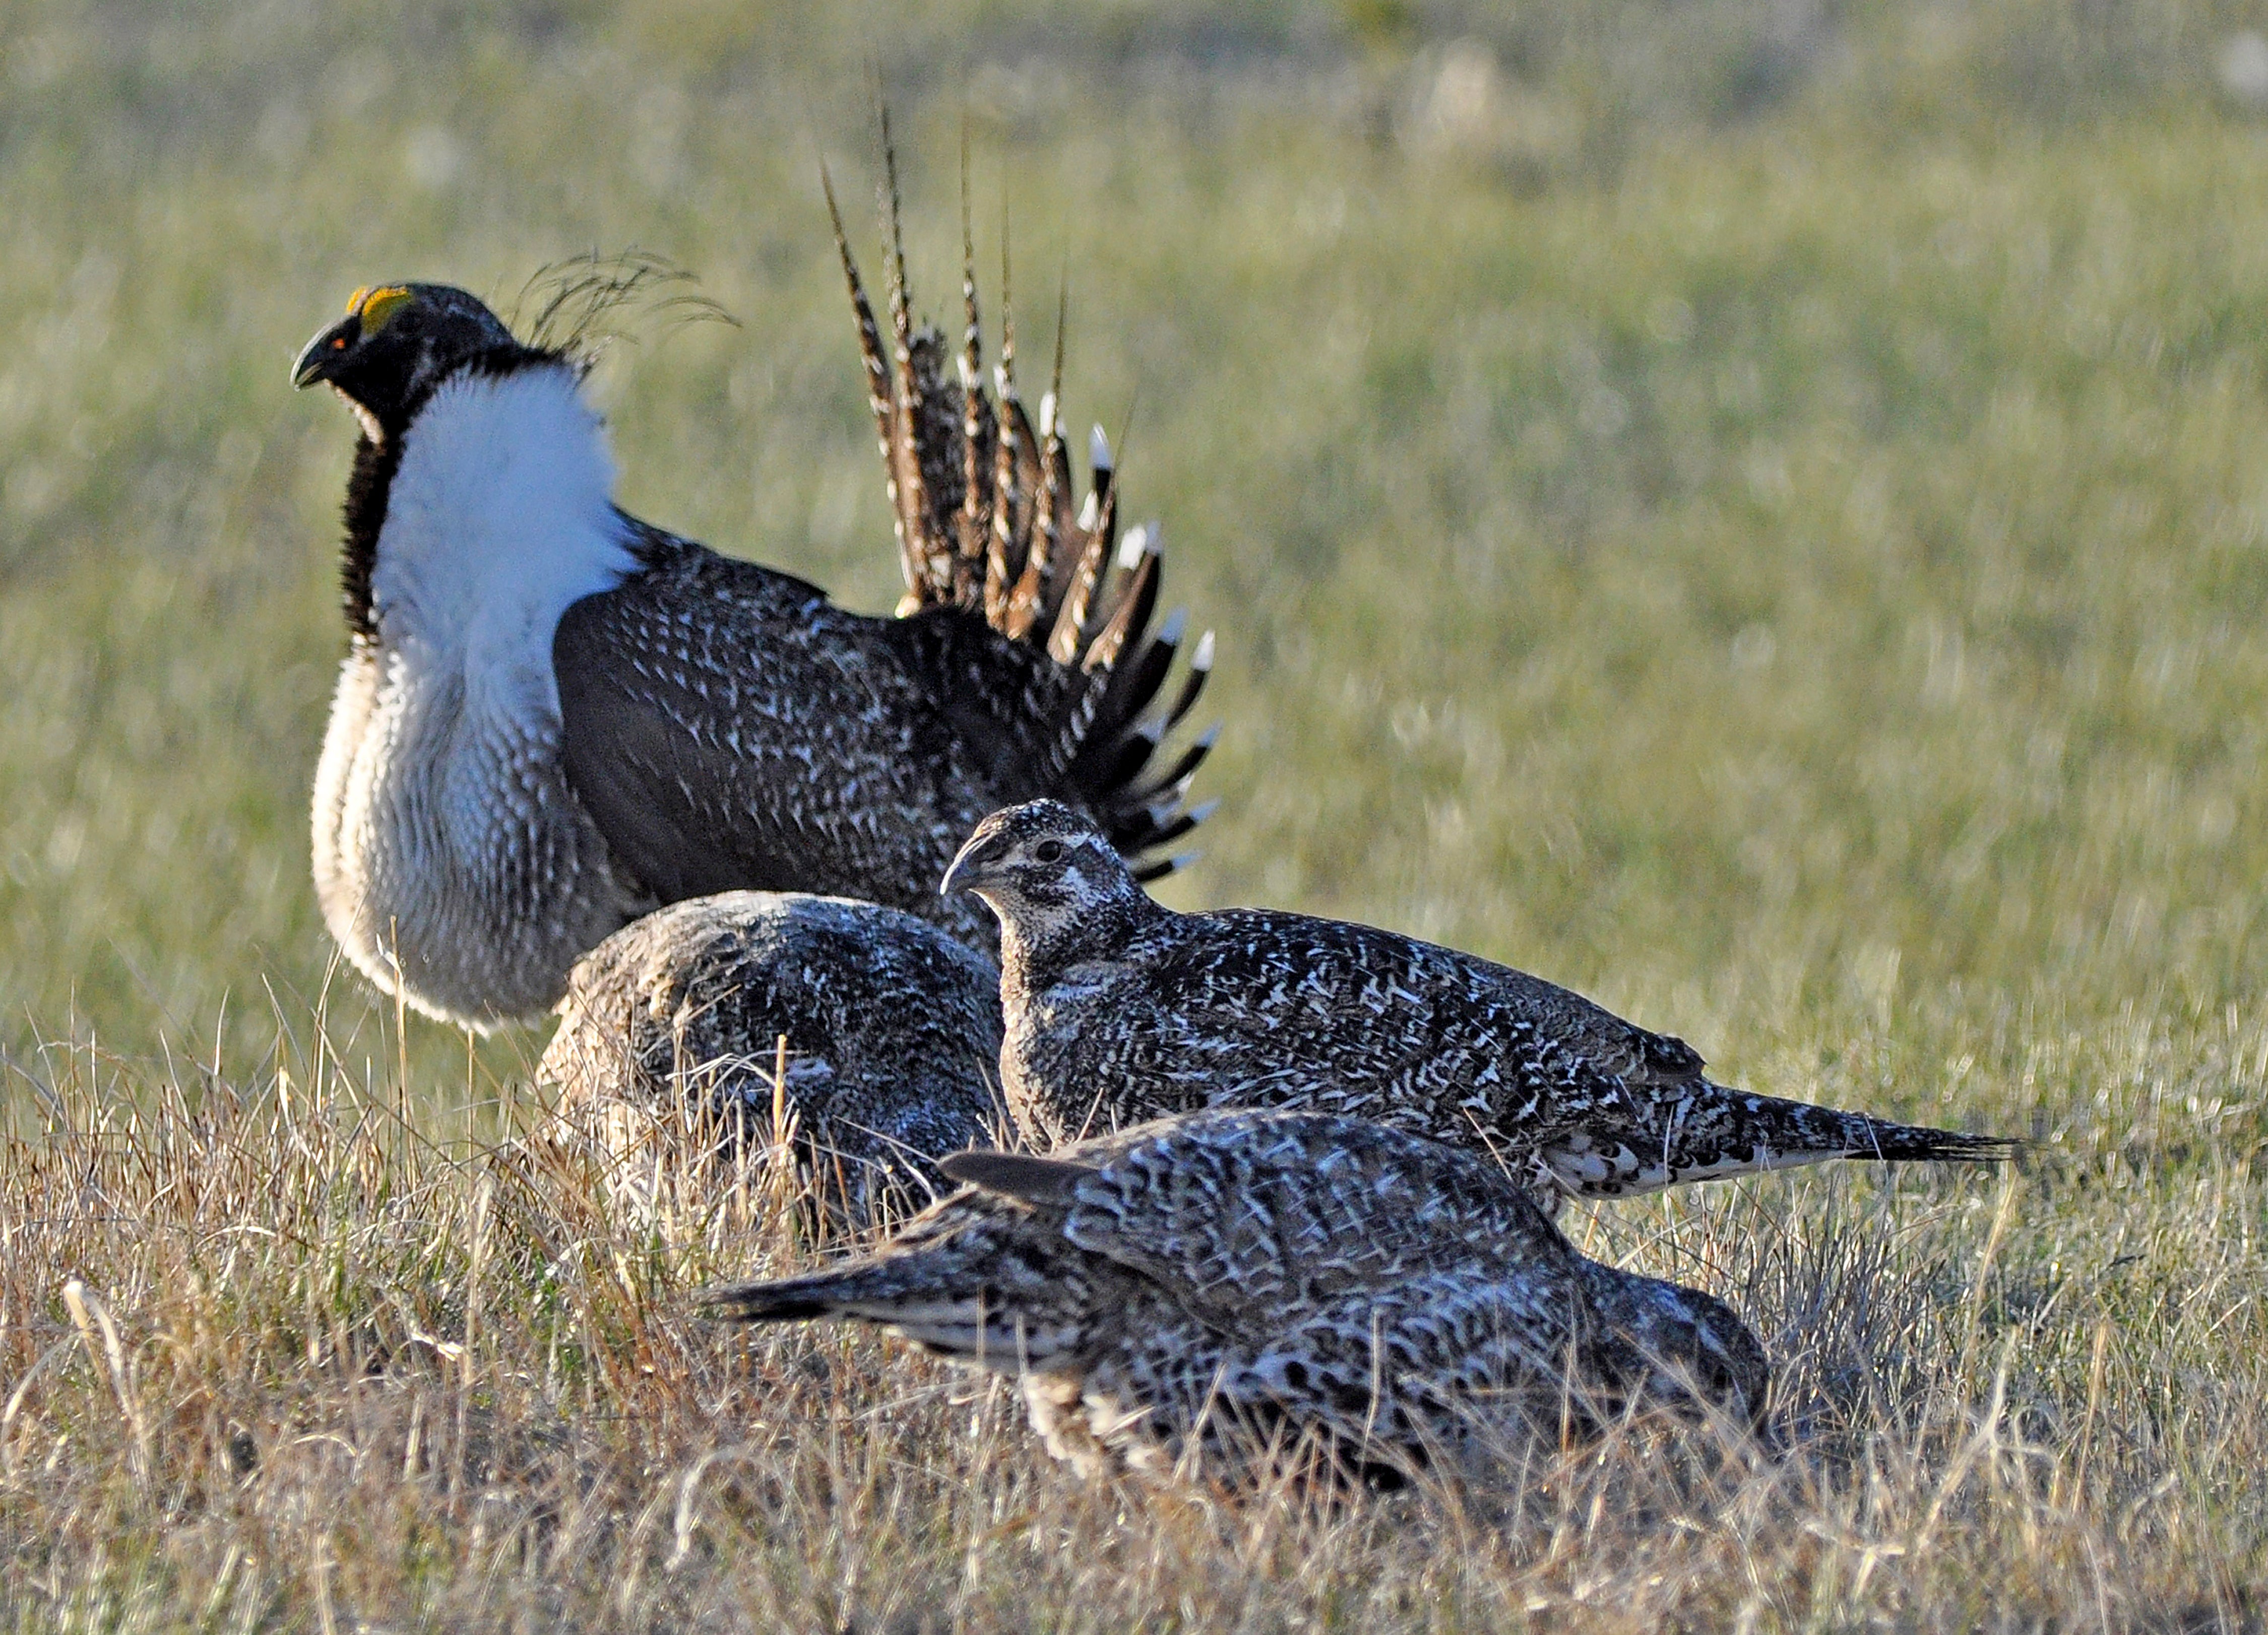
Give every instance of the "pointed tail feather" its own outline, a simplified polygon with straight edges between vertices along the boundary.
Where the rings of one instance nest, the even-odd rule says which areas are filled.
[[[1868,1120],[1867,1128],[1842,1155],[1856,1159],[1889,1162],[1922,1161],[1993,1163],[2008,1162],[2019,1155],[2026,1145],[2021,1139],[1984,1135]]]
[[[827,1273],[796,1279],[706,1289],[695,1295],[695,1302],[703,1316],[716,1319],[740,1322],[780,1322],[816,1320],[837,1316],[853,1279],[841,1273]]]
[[[2014,1156],[2021,1144],[2012,1140],[1902,1124],[1856,1111],[1829,1108],[1786,1099],[1751,1096],[1712,1086],[1729,1101],[1730,1117],[1764,1152],[1786,1155],[1785,1162],[1798,1163],[1832,1157],[1884,1162],[2004,1162]]]
[[[998,400],[992,501],[993,531],[989,545],[983,610],[987,623],[996,630],[1005,628],[1007,605],[1022,567],[1023,544],[1017,524],[1018,479],[1024,420],[1014,382],[1015,340],[1010,278],[1007,222],[1004,214],[1002,231],[1001,310],[1002,313],[1001,361],[995,372]]]
[[[880,110],[886,178],[888,294],[896,406],[887,464],[902,550],[902,565],[910,595],[925,603],[951,591],[953,552],[946,548],[933,528],[920,437],[932,410],[924,370],[917,367],[910,294],[902,231],[901,193],[887,109]]]
[[[884,246],[888,304],[887,336],[860,280],[824,170],[821,177],[851,303],[907,588],[902,614],[942,606],[968,609],[1006,640],[1044,655],[1054,678],[1032,690],[1028,671],[1004,667],[990,709],[1011,700],[1039,761],[1028,769],[1039,790],[1088,807],[1131,861],[1200,820],[1185,806],[1189,779],[1210,749],[1211,735],[1179,752],[1163,775],[1152,767],[1165,740],[1194,707],[1211,669],[1211,633],[1182,664],[1183,619],[1176,612],[1152,633],[1161,581],[1161,546],[1154,524],[1118,540],[1116,464],[1099,428],[1090,439],[1091,488],[1077,511],[1061,397],[1068,289],[1060,294],[1055,355],[1036,430],[1016,394],[1014,327],[1003,223],[1002,333],[993,394],[986,392],[963,149],[963,337],[956,350],[934,329],[915,324],[903,246],[896,161],[886,111],[882,115]],[[1182,678],[1161,707],[1176,667]]]
[[[747,1323],[845,1320],[889,1325],[917,1342],[950,1353],[977,1353],[986,1334],[988,1316],[980,1279],[962,1287],[950,1265],[932,1265],[933,1255],[873,1257],[836,1271],[792,1279],[705,1290],[695,1298],[703,1315],[719,1320]]]
[[[2022,1142],[2010,1139],[1903,1125],[1859,1113],[1747,1093],[1705,1081],[1705,1102],[1683,1098],[1662,1132],[1653,1135],[1634,1133],[1624,1147],[1624,1162],[1600,1165],[1598,1150],[1568,1155],[1559,1167],[1578,1194],[1603,1196],[1643,1191],[1667,1185],[1800,1166],[1841,1159],[1881,1162],[2005,1162],[2021,1151]]]
[[[1168,799],[1178,803],[1185,797],[1194,774],[1217,741],[1218,729],[1216,725],[1209,728],[1187,747],[1167,771],[1150,782],[1124,790],[1121,804],[1138,805],[1146,809]]]
[[[910,1342],[961,1361],[1011,1372],[1048,1360],[1077,1335],[1075,1327],[1035,1320],[1043,1314],[1020,1312],[989,1286],[982,1266],[946,1243],[916,1253],[880,1252],[836,1270],[786,1279],[711,1288],[696,1295],[696,1308],[711,1319],[746,1323],[845,1320],[886,1326]]]
[[[957,605],[968,605],[976,601],[988,547],[990,497],[983,484],[983,438],[988,427],[982,392],[982,340],[970,205],[968,132],[964,121],[961,146],[961,181],[963,238],[963,294],[965,325],[960,377],[961,388],[962,490],[958,542],[960,559],[954,568],[954,598]]]
[[[1061,514],[1069,487],[1068,468],[1060,427],[1061,379],[1064,363],[1065,305],[1060,303],[1050,387],[1042,400],[1039,432],[1039,480],[1024,566],[1009,602],[1002,632],[1016,642],[1026,640],[1035,626],[1044,622],[1063,580],[1059,548],[1064,520]]]
[[[875,318],[848,243],[829,175],[822,163],[821,181],[836,246],[852,304],[870,408],[876,423],[878,444],[887,472],[890,473],[889,493],[902,554],[905,545],[904,523],[895,480],[895,402],[887,359]]]

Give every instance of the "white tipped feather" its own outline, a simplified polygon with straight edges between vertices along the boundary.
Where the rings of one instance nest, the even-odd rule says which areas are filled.
[[[1192,670],[1209,672],[1213,664],[1215,635],[1211,629],[1207,629],[1201,635],[1190,662]]]
[[[1146,550],[1149,528],[1146,524],[1132,529],[1121,543],[1116,558],[1116,565],[1122,569],[1130,571],[1138,565]]]
[[[1145,808],[1145,814],[1152,823],[1160,826],[1183,812],[1182,797],[1187,787],[1184,780],[1167,796]],[[1186,814],[1192,825],[1202,824],[1219,807],[1219,800],[1214,799],[1186,810]]]
[[[1091,428],[1089,444],[1090,465],[1097,473],[1107,473],[1114,470],[1114,461],[1111,449],[1104,429],[1098,423]]]

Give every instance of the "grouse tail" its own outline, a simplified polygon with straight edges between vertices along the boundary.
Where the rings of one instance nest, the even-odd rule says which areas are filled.
[[[711,1318],[747,1323],[845,1320],[885,1326],[933,1352],[973,1361],[1010,1366],[1034,1354],[1036,1335],[988,1292],[981,1267],[972,1264],[976,1257],[948,1241],[912,1253],[884,1251],[825,1272],[790,1279],[711,1288],[696,1296],[696,1308]]]
[[[1862,1113],[1746,1093],[1711,1083],[1712,1102],[1698,1116],[1673,1117],[1660,1142],[1658,1165],[1647,1164],[1641,1181],[1656,1185],[1832,1161],[2000,1162],[2015,1157],[2023,1145],[2016,1140],[1896,1123]]]
[[[1077,497],[1061,392],[1068,292],[1060,291],[1050,378],[1034,424],[1016,383],[1016,336],[1004,226],[999,357],[987,389],[968,197],[967,137],[962,142],[962,339],[954,358],[939,328],[915,323],[902,246],[896,164],[886,112],[882,121],[887,334],[862,282],[826,172],[821,178],[850,301],[907,590],[897,609],[902,616],[944,606],[970,611],[999,635],[1045,661],[1056,683],[1038,691],[1049,717],[1038,724],[1038,790],[1086,806],[1144,881],[1171,872],[1188,859],[1154,854],[1193,829],[1212,809],[1189,803],[1190,780],[1214,743],[1210,730],[1167,750],[1166,742],[1197,705],[1212,668],[1214,644],[1209,630],[1187,645],[1187,616],[1179,609],[1158,619],[1163,537],[1154,523],[1121,533],[1116,459],[1100,425],[1087,437],[1088,491]]]

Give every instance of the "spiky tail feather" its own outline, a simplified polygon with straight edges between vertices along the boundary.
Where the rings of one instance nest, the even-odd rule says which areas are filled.
[[[696,1298],[703,1316],[746,1323],[844,1320],[885,1326],[933,1353],[978,1365],[1008,1367],[1032,1360],[1035,1338],[987,1299],[983,1278],[948,1247],[926,1254],[896,1254],[868,1257],[836,1270],[786,1279],[706,1290]]]
[[[2010,1159],[2021,1144],[2008,1138],[1970,1134],[1926,1126],[1905,1125],[1863,1113],[1766,1097],[1751,1097],[1727,1090],[1740,1104],[1755,1103],[1769,1131],[1775,1125],[1789,1131],[1789,1146],[1816,1150],[1821,1155],[1885,1162],[1933,1161],[1994,1162]]]
[[[1109,444],[1098,426],[1089,437],[1090,490],[1076,505],[1060,394],[1064,328],[1060,307],[1052,378],[1035,431],[1016,392],[1014,332],[1004,252],[1001,346],[995,398],[985,391],[963,150],[963,343],[946,379],[946,342],[933,326],[914,326],[902,248],[895,159],[885,121],[885,233],[888,324],[886,334],[865,292],[824,172],[828,205],[851,302],[868,393],[884,464],[907,590],[901,614],[944,606],[972,611],[1005,638],[1042,652],[1063,678],[1055,719],[1044,724],[1041,791],[1086,807],[1142,879],[1155,879],[1187,860],[1145,856],[1190,831],[1211,809],[1189,803],[1189,781],[1214,742],[1210,731],[1182,746],[1163,774],[1152,770],[1167,737],[1196,705],[1212,667],[1213,635],[1204,632],[1169,693],[1187,628],[1178,609],[1154,627],[1163,551],[1154,524],[1118,540],[1119,495]]]
[[[1898,1124],[1861,1113],[1747,1093],[1710,1082],[1708,1091],[1721,1101],[1712,1115],[1674,1125],[1661,1145],[1660,1169],[1648,1162],[1639,1185],[1628,1190],[1845,1159],[1887,1162],[2007,1162],[2020,1151],[2023,1143],[2014,1140]]]
[[[2024,1145],[2020,1140],[1946,1131],[1930,1127],[1889,1125],[1873,1121],[1867,1147],[1850,1150],[1845,1156],[1863,1160],[1965,1162],[1992,1163],[2008,1162],[2017,1155]]]
[[[703,1316],[721,1320],[755,1323],[820,1320],[837,1315],[847,1279],[839,1273],[823,1273],[797,1279],[706,1289],[696,1295],[695,1304]]]

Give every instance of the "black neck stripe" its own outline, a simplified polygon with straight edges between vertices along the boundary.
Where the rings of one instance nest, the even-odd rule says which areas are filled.
[[[375,444],[365,435],[358,439],[344,503],[344,532],[341,560],[342,598],[350,633],[359,641],[375,640],[376,632],[372,586],[379,539],[386,518],[390,488],[401,460],[402,437],[395,433]]]

